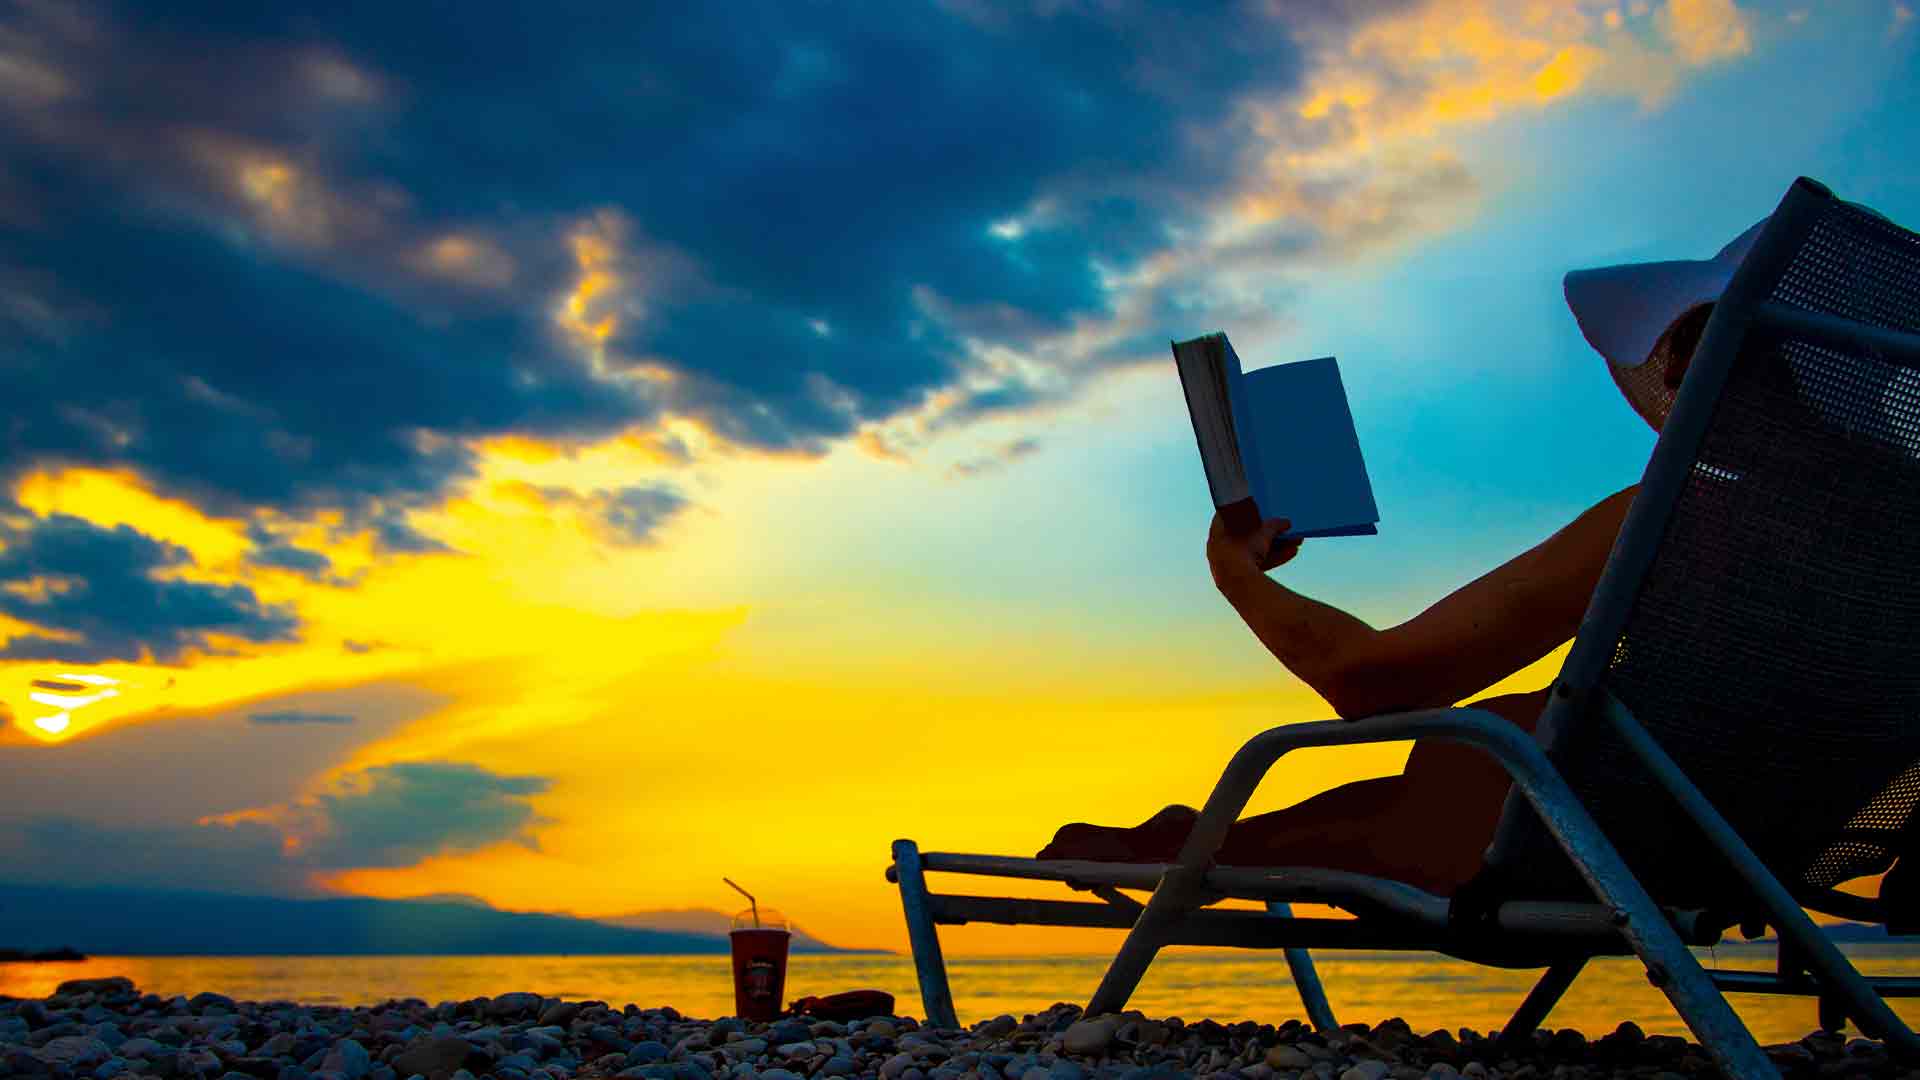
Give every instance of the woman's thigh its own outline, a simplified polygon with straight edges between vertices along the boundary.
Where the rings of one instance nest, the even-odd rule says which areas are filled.
[[[1417,742],[1403,774],[1345,785],[1288,808],[1237,822],[1219,856],[1222,863],[1256,865],[1312,865],[1391,877],[1446,895],[1480,868],[1480,857],[1492,835],[1508,785],[1508,776],[1491,758],[1459,743]],[[1547,697],[1542,693],[1506,695],[1474,703],[1531,730]]]
[[[1511,780],[1494,758],[1462,743],[1422,741],[1415,744],[1391,807],[1374,823],[1370,847],[1376,860],[1392,875],[1446,896],[1477,873],[1498,821]],[[1502,716],[1531,732],[1547,699],[1544,692],[1504,695],[1471,703]]]
[[[1424,740],[1416,743],[1403,774],[1405,781],[1398,808],[1405,820],[1420,823],[1420,831],[1479,837],[1482,843],[1492,835],[1512,779],[1495,758],[1476,747],[1459,742]],[[1532,732],[1547,701],[1547,689],[1533,692],[1503,695],[1474,702],[1470,705],[1501,715],[1526,731]]]

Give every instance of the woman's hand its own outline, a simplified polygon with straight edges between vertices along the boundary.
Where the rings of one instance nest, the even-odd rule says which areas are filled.
[[[1223,592],[1288,562],[1298,553],[1301,541],[1295,538],[1275,546],[1274,539],[1291,527],[1288,519],[1268,519],[1250,533],[1239,535],[1231,533],[1222,517],[1216,512],[1212,522],[1206,546],[1206,553],[1215,583]]]

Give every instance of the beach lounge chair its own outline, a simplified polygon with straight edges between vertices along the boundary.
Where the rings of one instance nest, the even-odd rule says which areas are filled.
[[[1920,826],[1920,484],[1920,237],[1804,178],[1791,187],[1716,307],[1535,735],[1480,709],[1452,708],[1278,727],[1253,737],[1232,759],[1173,864],[1138,865],[920,852],[912,841],[896,841],[888,876],[899,885],[929,1022],[956,1027],[936,926],[980,922],[1125,928],[1127,938],[1086,1009],[1089,1015],[1121,1010],[1159,949],[1172,944],[1286,949],[1308,1016],[1321,1028],[1334,1025],[1307,948],[1430,950],[1485,964],[1546,969],[1501,1034],[1528,1038],[1592,956],[1635,954],[1722,1070],[1740,1078],[1778,1075],[1721,992],[1812,994],[1828,1027],[1849,1019],[1905,1057],[1920,1053],[1920,1039],[1887,1008],[1882,996],[1920,994],[1920,980],[1865,979],[1802,910],[1876,923],[1912,923],[1883,886],[1879,900],[1836,892],[1837,883],[1886,870]],[[1265,774],[1292,749],[1415,739],[1455,739],[1495,756],[1515,779],[1483,873],[1450,899],[1399,882],[1308,867],[1217,867],[1211,857]],[[1777,931],[1779,962],[1773,971],[1704,971],[1687,946],[1713,944],[1729,927]],[[927,872],[1060,881],[1095,897],[1081,902],[932,893]],[[1354,918],[1292,918],[1289,902],[1331,904]],[[1210,908],[1227,897],[1270,902],[1270,911]],[[1123,890],[1152,891],[1144,905]]]

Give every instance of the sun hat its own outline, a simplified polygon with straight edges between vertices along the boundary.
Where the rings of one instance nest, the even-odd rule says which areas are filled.
[[[1655,428],[1660,427],[1673,403],[1674,391],[1665,385],[1665,364],[1651,362],[1653,349],[1667,328],[1694,306],[1719,298],[1769,220],[1764,218],[1724,246],[1714,258],[1623,264],[1573,271],[1564,276],[1564,294],[1586,340],[1607,361],[1611,375],[1633,408]]]

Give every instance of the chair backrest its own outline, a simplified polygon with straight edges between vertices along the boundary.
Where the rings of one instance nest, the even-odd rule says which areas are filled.
[[[1803,179],[1790,191],[1714,312],[1567,664],[1540,734],[1548,752],[1641,879],[1661,902],[1739,906],[1743,900],[1720,859],[1591,707],[1605,693],[1621,700],[1790,890],[1803,893],[1888,867],[1897,835],[1920,802],[1920,336],[1920,291],[1920,237]],[[1489,861],[1496,873],[1525,868],[1550,893],[1569,889],[1567,865],[1524,802],[1511,798]]]

